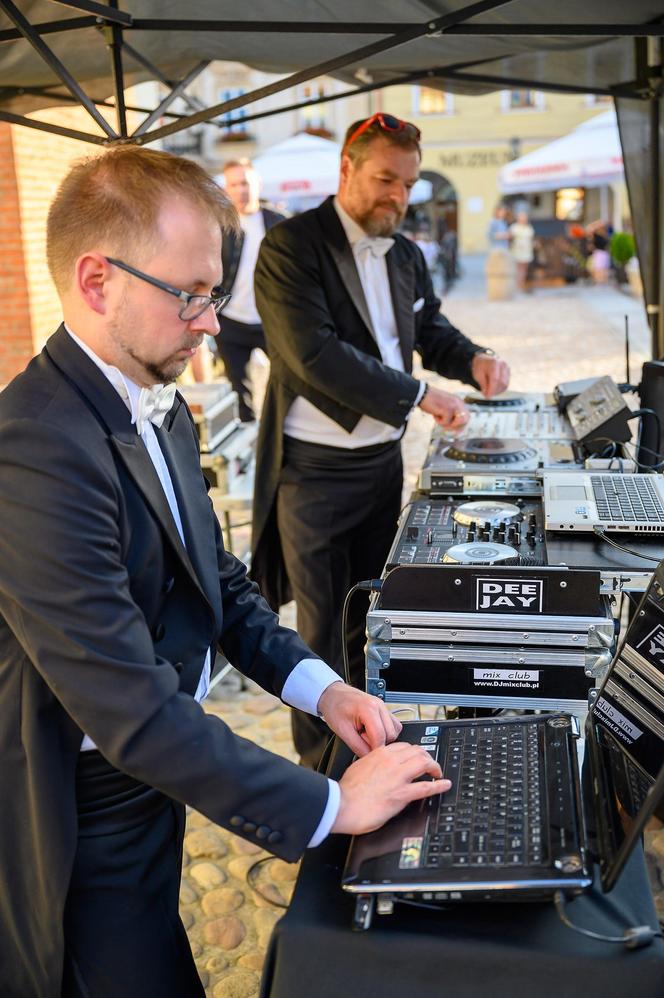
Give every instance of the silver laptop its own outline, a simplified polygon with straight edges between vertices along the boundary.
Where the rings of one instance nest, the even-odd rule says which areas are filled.
[[[574,472],[557,473],[551,472],[543,475],[544,522],[546,530],[593,532],[597,527],[607,531],[641,533],[658,533],[664,530],[664,478],[658,474],[633,474]]]
[[[664,563],[660,563],[586,720],[584,740],[580,739],[576,719],[561,713],[475,720],[413,722],[404,724],[401,739],[423,745],[437,760],[453,784],[448,793],[411,805],[376,832],[352,838],[342,880],[343,889],[357,895],[356,927],[365,927],[376,899],[384,911],[397,900],[444,902],[479,900],[538,900],[552,897],[558,890],[573,896],[592,884],[594,865],[598,864],[602,890],[611,890],[652,814],[664,819]]]

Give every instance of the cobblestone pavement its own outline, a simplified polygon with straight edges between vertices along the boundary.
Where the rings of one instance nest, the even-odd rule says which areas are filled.
[[[615,288],[571,287],[541,289],[508,302],[486,302],[481,257],[464,260],[464,276],[443,304],[445,315],[475,341],[493,348],[510,361],[513,370],[512,387],[523,390],[550,390],[557,382],[597,374],[611,374],[616,380],[625,381],[624,342],[624,315],[629,316],[632,380],[638,380],[639,365],[649,356],[649,337],[643,306]],[[269,901],[288,902],[298,867],[275,859],[255,872],[264,897],[260,897],[247,884],[247,872],[254,862],[267,854],[193,812],[188,817],[181,901],[181,912],[209,998],[252,998],[258,994],[260,975],[269,936],[283,910]],[[251,684],[241,690],[238,675],[232,674],[213,690],[206,707],[245,737],[294,760],[287,707]],[[430,418],[416,409],[404,440],[407,496],[423,460],[431,428]],[[660,916],[664,919],[664,831],[653,829],[646,836],[650,874]],[[248,536],[238,532],[236,551],[248,549]],[[282,612],[285,624],[294,625],[293,605]],[[265,377],[265,367],[257,366],[255,374],[259,386]]]

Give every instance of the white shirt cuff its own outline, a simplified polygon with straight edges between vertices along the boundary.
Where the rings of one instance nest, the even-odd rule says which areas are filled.
[[[286,704],[316,716],[318,703],[322,694],[332,683],[343,681],[339,675],[322,661],[318,659],[304,659],[297,664],[288,677],[282,690],[281,698]]]
[[[419,386],[418,393],[413,403],[412,408],[415,408],[419,403],[424,395],[427,388],[427,381],[420,381]]]
[[[328,836],[336,818],[339,810],[340,802],[340,789],[339,784],[335,781],[328,779],[328,799],[327,804],[317,828],[309,842],[307,848],[313,848],[317,846]]]

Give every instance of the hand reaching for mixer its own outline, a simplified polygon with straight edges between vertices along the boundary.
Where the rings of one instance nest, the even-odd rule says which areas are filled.
[[[468,422],[470,415],[469,411],[464,402],[456,396],[429,385],[418,405],[423,411],[432,415],[438,425],[447,430],[460,431]]]

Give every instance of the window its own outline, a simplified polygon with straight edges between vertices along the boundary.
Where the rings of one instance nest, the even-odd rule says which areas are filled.
[[[415,115],[438,115],[451,114],[453,111],[453,99],[452,95],[440,90],[430,87],[422,86],[414,87],[413,111]]]
[[[325,137],[331,134],[328,130],[328,122],[326,118],[328,104],[312,104],[312,106],[300,108],[300,129],[313,134],[323,135]],[[297,90],[297,99],[298,103],[318,100],[326,95],[326,86],[324,80],[313,80],[299,86]]]
[[[555,191],[555,217],[560,220],[575,221],[582,219],[584,206],[584,188],[564,188]]]
[[[592,106],[612,105],[613,99],[611,95],[605,94],[587,94],[585,102],[587,106]]]
[[[236,109],[221,115],[219,119],[222,124],[226,126],[223,132],[224,139],[236,139],[240,140],[249,138],[247,126],[240,120],[246,117],[247,112],[246,108],[236,108]],[[243,88],[230,88],[219,91],[219,103],[227,101],[243,95],[247,91]]]
[[[506,90],[501,92],[501,106],[503,112],[510,112],[526,110],[544,110],[544,96],[542,92],[534,90]]]

